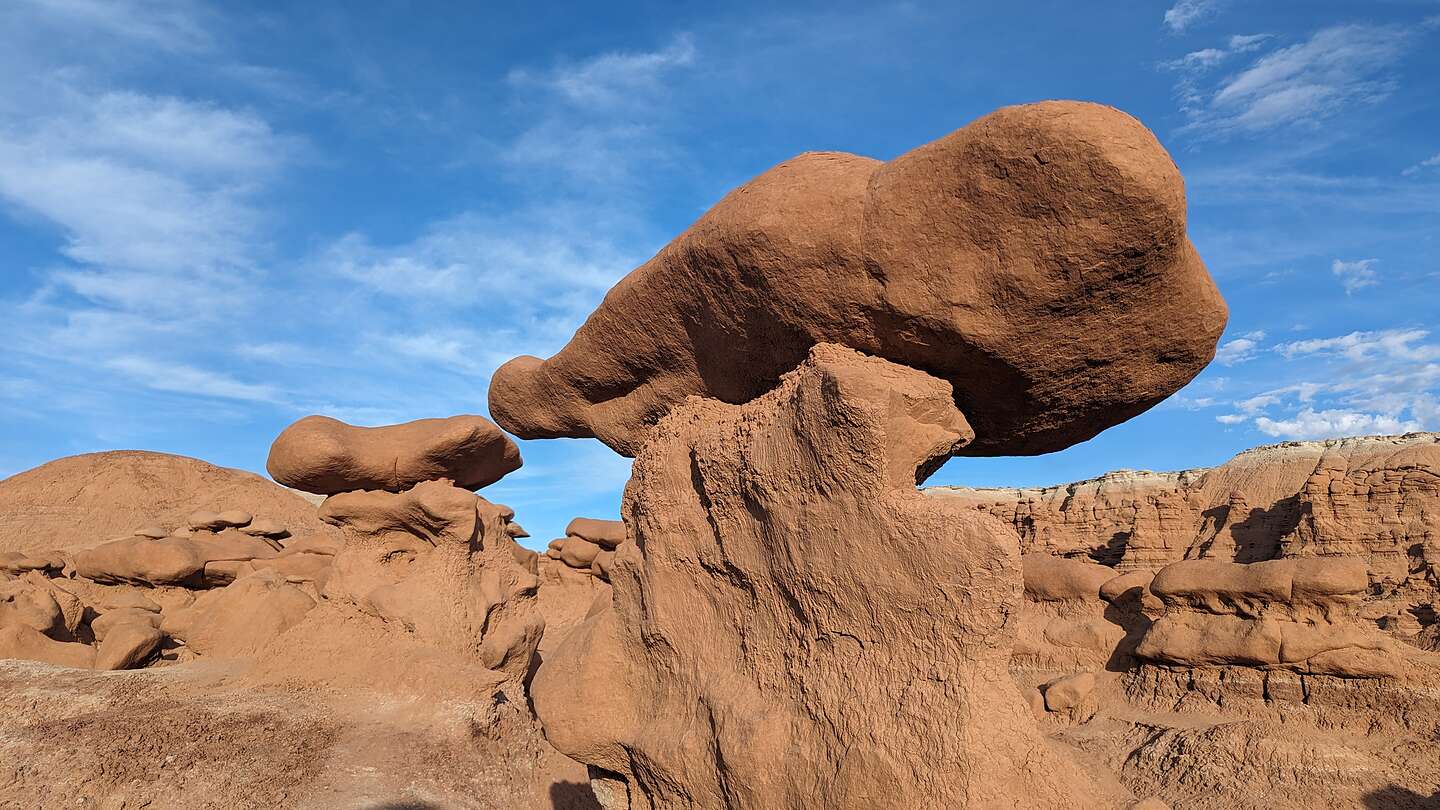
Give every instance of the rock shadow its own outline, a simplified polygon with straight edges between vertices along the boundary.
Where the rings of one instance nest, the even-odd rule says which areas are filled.
[[[552,784],[549,789],[551,804],[551,810],[603,810],[592,789],[588,782],[577,782],[561,781]]]
[[[1391,786],[1367,794],[1362,798],[1363,806],[1369,810],[1440,810],[1440,790],[1428,796],[1398,786]]]

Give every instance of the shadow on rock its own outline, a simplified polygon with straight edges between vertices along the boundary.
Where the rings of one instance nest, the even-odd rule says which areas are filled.
[[[1370,810],[1440,810],[1440,790],[1428,797],[1402,787],[1392,786],[1364,795],[1364,807]]]
[[[602,810],[601,806],[595,796],[589,783],[581,782],[569,782],[564,781],[555,783],[550,786],[551,805],[553,810]]]

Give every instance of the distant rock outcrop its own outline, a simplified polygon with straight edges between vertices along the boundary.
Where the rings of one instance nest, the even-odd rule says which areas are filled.
[[[654,257],[621,281],[562,350],[550,359],[518,357],[495,371],[488,399],[498,424],[524,438],[595,436],[627,456],[637,452],[654,421],[693,394],[741,404],[767,392],[819,342],[837,343],[929,373],[953,385],[953,400],[975,427],[976,439],[958,452],[975,455],[1034,454],[1068,447],[1145,410],[1183,386],[1210,360],[1227,316],[1225,306],[1187,236],[1183,179],[1167,153],[1144,126],[1119,110],[1091,103],[1052,101],[1001,109],[886,163],[845,153],[808,153],[780,164],[732,192]]]
[[[1402,436],[1380,436],[1278,444],[1245,451],[1219,467],[1172,473],[1123,471],[1072,484],[1031,489],[926,488],[927,496],[965,505],[995,515],[1017,529],[1025,552],[1087,558],[1125,570],[1154,570],[1181,559],[1203,558],[1245,563],[1284,557],[1346,555],[1364,557],[1371,580],[1400,588],[1413,579],[1436,581],[1435,564],[1440,561],[1440,433],[1415,433]]]

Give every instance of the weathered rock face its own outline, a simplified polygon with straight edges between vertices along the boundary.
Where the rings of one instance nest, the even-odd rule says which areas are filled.
[[[1183,180],[1166,152],[1140,123],[1113,108],[1079,102],[1048,102],[1002,109],[887,163],[841,153],[809,153],[781,164],[732,192],[659,254],[619,283],[561,352],[548,360],[520,357],[497,370],[490,387],[490,411],[504,428],[524,438],[595,436],[624,454],[634,455],[654,421],[692,394],[737,404],[767,391],[817,343],[833,342],[927,372],[952,384],[954,401],[975,427],[976,440],[957,452],[979,455],[1042,453],[1070,446],[1149,408],[1185,384],[1209,361],[1226,320],[1226,308],[1185,234]]]
[[[1170,665],[1189,666],[1239,665],[1354,678],[1398,677],[1402,668],[1402,645],[1357,620],[1357,609],[1368,587],[1364,561],[1354,557],[1311,557],[1244,564],[1207,560],[1185,560],[1158,571],[1148,590],[1164,604],[1164,611],[1145,632],[1134,653],[1138,658]]]
[[[329,417],[316,415],[303,418],[285,429],[272,445],[266,467],[276,481],[302,491],[326,495],[357,490],[402,491],[424,481],[446,478],[465,489],[474,490],[493,483],[522,465],[518,447],[490,421],[481,416],[463,415],[440,419],[422,419],[402,424],[373,428],[355,427]]]
[[[1216,468],[1175,473],[1118,472],[1085,482],[1040,489],[979,489],[940,487],[924,490],[931,497],[967,505],[1001,518],[1018,530],[1024,551],[1064,556],[1083,556],[1121,568],[1154,570],[1183,558],[1210,558],[1238,562],[1256,562],[1279,557],[1357,555],[1365,558],[1373,581],[1397,585],[1416,579],[1433,579],[1440,535],[1440,434],[1418,433],[1395,437],[1364,437],[1312,442],[1295,442],[1253,449]]]
[[[664,418],[637,460],[623,509],[634,540],[621,546],[611,573],[615,600],[586,620],[539,666],[531,696],[551,741],[559,750],[627,781],[633,808],[685,808],[1064,807],[1105,805],[1105,797],[1072,763],[1049,749],[1006,671],[1014,629],[1010,621],[1022,589],[1016,537],[997,520],[923,497],[913,488],[918,470],[951,453],[973,435],[942,380],[834,345],[820,345],[776,390],[744,406],[694,399]]]
[[[252,473],[220,467],[193,458],[143,451],[115,451],[65,457],[0,481],[0,553],[11,551],[29,553],[86,549],[103,539],[132,534],[137,528],[188,526],[188,517],[196,511],[231,506],[270,518],[296,536],[332,536],[335,530],[320,521],[312,504],[290,491]]]
[[[486,668],[506,674],[517,687],[526,674],[545,625],[533,599],[540,582],[506,529],[513,512],[443,480],[424,482],[404,492],[351,492],[330,497],[321,508],[322,517],[343,529],[347,545],[336,557],[323,593],[327,599],[348,601],[371,615],[398,624],[428,644],[480,659]]]

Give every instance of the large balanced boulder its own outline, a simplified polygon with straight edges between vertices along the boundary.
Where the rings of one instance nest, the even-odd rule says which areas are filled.
[[[807,153],[775,167],[733,191],[663,250],[620,282],[562,350],[552,358],[516,357],[492,375],[490,412],[503,428],[523,438],[596,437],[627,456],[635,454],[655,420],[693,394],[741,404],[770,389],[819,342],[839,343],[945,379],[977,435],[959,454],[1034,454],[1062,449],[1139,414],[1180,388],[1210,362],[1228,310],[1187,237],[1183,180],[1167,153],[1145,126],[1118,110],[1096,104],[1058,101],[1004,108],[888,162],[842,153]]]
[[[1116,805],[1071,762],[1050,749],[1006,670],[1023,585],[1017,536],[996,519],[926,498],[915,490],[916,470],[948,456],[973,436],[945,381],[834,345],[821,345],[772,392],[743,406],[693,398],[660,422],[636,462],[622,510],[634,541],[620,545],[612,567],[613,603],[599,606],[541,664],[532,683],[532,701],[553,746],[591,766],[616,806],[666,808],[1089,807]]]
[[[518,447],[493,423],[481,416],[463,415],[440,419],[423,419],[396,425],[372,428],[352,426],[338,420],[318,415],[305,417],[285,429],[273,442],[266,467],[276,481],[302,491],[326,495],[357,490],[403,491],[420,482],[447,478],[463,489],[476,490],[521,467]]]

